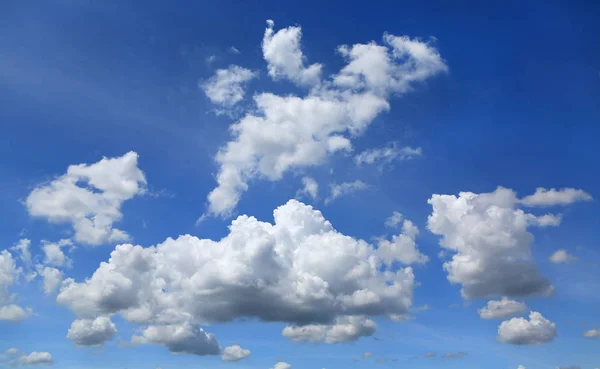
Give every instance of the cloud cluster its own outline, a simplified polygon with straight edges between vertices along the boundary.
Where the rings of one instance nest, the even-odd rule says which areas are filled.
[[[239,361],[247,357],[251,354],[251,351],[243,348],[239,345],[232,345],[226,347],[222,350],[221,357],[222,361],[228,361],[232,362],[235,361]]]
[[[399,259],[387,254],[385,258],[372,244],[338,233],[320,212],[295,200],[275,209],[273,225],[242,214],[232,222],[227,236],[218,241],[185,235],[148,248],[126,244],[117,246],[107,262],[101,264],[91,277],[82,282],[66,279],[57,297],[58,302],[67,306],[80,316],[86,318],[120,313],[127,320],[149,326],[136,342],[164,344],[172,350],[188,352],[188,348],[167,340],[169,332],[180,332],[179,337],[212,344],[212,339],[196,328],[197,324],[231,321],[240,317],[254,317],[264,321],[282,321],[298,326],[313,324],[333,325],[326,336],[339,337],[353,334],[353,318],[347,318],[351,324],[338,319],[349,316],[405,314],[411,306],[415,282],[412,269],[391,267]]]
[[[523,302],[512,300],[504,296],[500,301],[492,300],[488,301],[487,306],[484,307],[478,310],[479,316],[483,319],[501,319],[521,314],[526,311],[527,307]]]
[[[256,77],[256,74],[250,70],[236,65],[232,65],[225,69],[220,69],[216,71],[214,76],[199,85],[212,103],[225,107],[231,107],[236,104],[244,98],[245,93],[244,89],[246,84],[251,80]]]
[[[129,236],[126,232],[113,227],[113,223],[121,219],[122,215],[120,209],[123,202],[137,195],[144,193],[146,181],[144,174],[138,167],[138,155],[134,152],[129,152],[122,156],[114,158],[104,158],[93,164],[70,165],[65,174],[50,182],[37,187],[27,196],[26,205],[30,215],[44,218],[53,223],[71,223],[75,232],[75,241],[91,245],[97,245],[128,240]]]
[[[67,338],[73,341],[77,346],[101,346],[107,341],[112,340],[117,331],[116,327],[109,317],[100,316],[94,319],[80,319],[73,322],[70,327],[67,334]]]
[[[517,345],[536,345],[553,341],[557,334],[556,324],[543,317],[539,312],[531,312],[528,320],[524,318],[513,318],[503,322],[499,325],[497,338],[500,342]]]
[[[209,213],[213,215],[228,216],[233,211],[252,179],[259,178],[273,181],[280,180],[288,170],[321,164],[329,154],[351,149],[351,138],[362,133],[378,115],[389,109],[389,96],[404,93],[414,84],[446,70],[446,66],[436,50],[425,42],[384,34],[384,46],[374,42],[339,47],[338,51],[346,59],[347,65],[338,73],[325,80],[321,79],[321,65],[317,63],[306,66],[300,43],[301,27],[288,27],[275,32],[273,22],[270,21],[264,35],[262,48],[270,76],[276,80],[287,79],[298,85],[312,87],[305,96],[279,95],[267,92],[254,95],[254,107],[240,120],[229,127],[233,137],[216,155],[219,171],[217,177],[217,187],[208,195]]]
[[[6,250],[2,250],[0,253],[0,321],[20,322],[30,314],[30,309],[24,309],[20,306],[13,303],[14,297],[10,294],[9,289],[16,281],[18,277],[22,272],[21,268],[17,266],[12,254]],[[29,243],[20,242],[17,244],[22,246],[26,244],[27,248],[18,247],[22,250],[22,255],[30,255],[28,249]],[[23,250],[27,250],[27,252],[23,252]]]
[[[516,207],[518,203],[516,195],[512,190],[500,187],[493,192],[478,194],[467,192],[461,192],[458,197],[453,195],[433,195],[427,202],[432,205],[433,210],[428,219],[428,229],[435,234],[441,236],[440,245],[443,249],[453,253],[452,259],[444,263],[444,268],[448,273],[448,280],[452,283],[459,283],[462,287],[461,294],[466,298],[482,298],[494,296],[509,296],[546,295],[553,292],[553,288],[547,279],[540,275],[536,266],[532,259],[530,246],[534,238],[528,230],[529,227],[557,226],[556,216],[549,214],[542,216],[535,216]]]

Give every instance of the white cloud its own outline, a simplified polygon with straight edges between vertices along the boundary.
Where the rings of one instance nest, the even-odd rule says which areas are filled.
[[[572,261],[576,259],[573,255],[569,255],[567,251],[563,249],[559,249],[550,256],[549,259],[552,263],[564,263]]]
[[[0,321],[20,322],[21,321],[31,314],[31,310],[29,309],[26,310],[19,306],[14,304],[10,304],[8,305],[0,306]]]
[[[15,283],[16,278],[20,274],[21,270],[16,265],[11,253],[6,250],[2,250],[4,251],[0,251],[0,304],[6,303],[10,301],[11,299],[8,288]]]
[[[402,223],[402,221],[404,218],[402,214],[396,211],[394,211],[390,217],[386,219],[385,224],[386,227],[393,228],[397,227],[398,225]]]
[[[352,182],[346,182],[339,184],[334,183],[330,185],[330,194],[325,200],[326,204],[342,196],[346,196],[358,191],[365,190],[368,188],[368,185],[363,182],[359,180],[356,180]]]
[[[393,143],[385,147],[367,150],[364,151],[355,156],[354,161],[359,166],[363,164],[375,164],[384,165],[389,164],[395,160],[409,160],[422,155],[422,148],[398,147],[396,143]]]
[[[461,359],[466,356],[469,355],[465,352],[448,352],[443,355],[443,358],[452,359]]]
[[[556,336],[556,325],[542,316],[539,312],[532,312],[529,315],[529,320],[522,318],[513,318],[503,322],[499,325],[497,338],[500,342],[517,345],[536,345],[552,341]]]
[[[600,338],[600,329],[592,329],[585,331],[583,334],[584,337],[589,338]]]
[[[388,66],[384,71],[383,79],[392,82],[381,85],[361,84],[363,76],[381,72],[378,65],[360,61],[369,56],[352,51],[369,45],[356,44],[345,54],[349,64],[339,74],[311,89],[305,96],[279,95],[267,92],[254,95],[254,105],[244,117],[229,127],[233,137],[215,156],[218,164],[217,187],[208,194],[209,215],[230,216],[252,179],[280,180],[288,170],[322,164],[327,156],[352,147],[350,139],[361,134],[378,115],[390,109],[388,99],[391,95],[406,92],[411,83],[425,80],[429,76],[446,70],[442,61],[436,68],[434,63],[425,68],[427,54],[437,55],[436,50],[426,44],[404,38],[397,38],[411,45],[418,44],[423,47],[408,47],[387,34],[384,39],[388,46],[377,46]],[[286,28],[275,33],[270,25],[266,28],[263,50],[271,76],[284,77],[300,83],[314,84],[318,82],[321,68],[319,64],[304,67],[302,54],[299,49],[300,27]],[[343,85],[335,82],[341,79],[352,79],[353,83]]]
[[[315,343],[324,342],[328,344],[342,343],[356,340],[361,337],[367,336],[371,336],[375,333],[377,326],[375,322],[363,316],[350,316],[337,318],[334,324],[312,324],[301,326],[287,326],[282,332],[283,336],[293,341],[300,342],[306,342]]]
[[[224,348],[221,354],[221,359],[224,361],[228,361],[232,362],[239,361],[247,357],[251,354],[251,351],[243,348],[239,345],[232,345]]]
[[[55,268],[49,267],[44,267],[40,265],[38,271],[38,272],[43,278],[44,293],[47,295],[54,293],[59,286],[63,279],[63,272]]]
[[[139,156],[134,152],[130,152],[120,157],[112,158],[104,158],[98,162],[90,165],[85,164],[71,165],[67,168],[67,173],[48,183],[36,187],[29,195],[25,201],[30,215],[45,218],[54,223],[71,223],[75,231],[75,241],[92,245],[128,240],[128,234],[121,230],[112,227],[113,223],[121,219],[122,215],[120,209],[122,203],[136,195],[144,193],[146,181],[144,174],[137,166]]]
[[[73,321],[67,333],[67,338],[73,341],[77,346],[101,346],[107,341],[112,340],[117,331],[116,327],[109,317],[101,316],[94,319],[81,319]]]
[[[291,369],[291,365],[285,362],[278,362],[270,369]]]
[[[19,354],[19,350],[16,348],[9,348],[3,352],[5,353],[3,354],[12,356],[14,355],[18,355]]]
[[[336,319],[349,315],[385,316],[406,313],[411,305],[415,282],[412,268],[392,268],[372,245],[337,232],[320,212],[295,200],[275,209],[273,225],[242,214],[229,226],[229,234],[220,240],[201,239],[188,235],[166,241],[156,246],[145,248],[126,244],[117,246],[107,262],[101,264],[91,277],[80,283],[68,278],[61,287],[57,302],[68,306],[81,317],[120,314],[130,322],[154,325],[141,342],[164,342],[155,336],[162,325],[228,322],[241,317],[254,317],[264,321],[279,321],[301,326],[309,324],[334,324]]]
[[[519,203],[513,190],[500,187],[493,192],[478,194],[467,192],[461,192],[458,197],[451,195],[434,195],[427,201],[433,208],[432,214],[428,217],[428,228],[435,234],[441,236],[440,246],[450,252],[454,252],[452,259],[444,263],[444,268],[448,273],[448,280],[452,283],[462,284],[462,295],[466,298],[482,298],[494,296],[522,296],[539,294],[546,295],[553,292],[553,288],[547,279],[539,275],[538,269],[532,259],[530,246],[534,238],[532,234],[527,231],[528,227],[546,225],[540,223],[539,218],[515,207]]]
[[[320,83],[320,78],[322,65],[317,63],[306,67],[304,66],[305,57],[300,49],[301,27],[290,27],[274,32],[274,22],[269,19],[264,35],[262,46],[263,56],[268,65],[268,72],[271,77],[276,80],[281,78],[285,78],[299,85],[306,86],[310,86]]]
[[[231,107],[243,99],[245,95],[244,88],[249,81],[256,77],[256,74],[250,70],[236,65],[232,65],[225,69],[220,69],[216,71],[215,75],[206,81],[200,84],[200,86],[212,103],[226,107]]]
[[[521,365],[518,365],[517,369],[526,369],[525,366]]]
[[[25,266],[30,267],[31,265],[31,253],[29,247],[30,249],[31,241],[28,239],[20,239],[17,244],[10,249],[16,251],[20,252],[20,256],[22,261]]]
[[[52,355],[48,352],[33,352],[28,355],[24,355],[19,358],[19,363],[23,365],[29,365],[48,364],[52,364]]]
[[[57,267],[69,266],[71,264],[71,260],[66,256],[62,250],[63,247],[73,247],[73,242],[69,239],[62,239],[59,241],[54,243],[46,241],[42,241],[42,249],[45,255],[44,264],[47,265]]]
[[[373,356],[373,353],[371,352],[364,352],[362,356],[362,358],[369,358]]]
[[[234,46],[232,46],[228,49],[229,51],[230,52],[234,54],[239,54],[240,52],[241,51]]]
[[[312,199],[316,199],[318,195],[318,188],[319,188],[318,184],[313,178],[309,177],[304,177],[303,176],[302,181],[304,187],[298,191],[296,196],[299,197],[302,195],[309,195]]]
[[[392,236],[391,242],[385,239],[378,240],[378,251],[385,262],[389,264],[394,260],[398,260],[404,264],[409,265],[415,263],[422,264],[426,263],[429,259],[427,256],[419,252],[415,240],[419,232],[417,227],[409,220],[404,220],[401,234]]]
[[[142,331],[141,336],[132,336],[132,342],[138,344],[153,344],[166,346],[172,353],[183,353],[199,355],[216,355],[220,353],[219,345],[214,335],[207,333],[201,328],[195,325],[187,323],[181,324],[157,325],[150,325]]]
[[[521,314],[526,311],[527,307],[524,303],[508,299],[507,297],[503,297],[502,299],[498,301],[494,300],[488,301],[487,306],[484,307],[478,310],[479,316],[483,319],[501,319]]]
[[[539,186],[534,194],[524,197],[521,201],[524,205],[531,206],[538,206],[542,207],[544,206],[567,205],[581,201],[592,201],[593,199],[591,195],[580,189],[569,188],[565,188],[557,190],[553,188],[548,190]]]

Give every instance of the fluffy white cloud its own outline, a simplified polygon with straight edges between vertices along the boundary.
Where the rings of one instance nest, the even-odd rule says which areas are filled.
[[[151,325],[147,327],[142,331],[141,336],[132,336],[132,342],[138,344],[153,344],[166,346],[172,353],[183,353],[199,355],[216,355],[220,353],[220,349],[217,341],[214,335],[207,333],[199,326],[187,323],[181,324]]]
[[[309,177],[304,177],[303,176],[302,181],[304,187],[300,190],[298,191],[297,196],[298,197],[302,195],[309,195],[312,199],[316,199],[318,195],[318,184],[313,178]]]
[[[59,286],[63,279],[63,272],[55,268],[38,266],[38,272],[43,278],[44,293],[47,295],[54,293]]]
[[[385,226],[390,228],[394,228],[401,224],[404,217],[400,212],[394,211],[391,216],[387,218],[385,222]]]
[[[276,80],[281,78],[285,78],[299,85],[310,86],[320,83],[322,65],[317,63],[305,67],[304,62],[305,58],[300,48],[301,32],[301,27],[290,27],[282,29],[276,32],[273,31],[274,23],[272,20],[268,20],[262,44],[262,49],[264,58],[268,66],[268,72],[271,77]]]
[[[301,326],[287,326],[282,332],[283,336],[291,340],[298,342],[308,342],[313,343],[324,342],[328,344],[342,343],[356,340],[361,337],[367,336],[371,336],[375,333],[377,326],[375,322],[363,316],[349,316],[337,318],[334,324],[312,324]]]
[[[62,239],[59,241],[54,243],[46,241],[42,241],[42,249],[45,256],[44,260],[44,264],[51,266],[57,267],[70,266],[71,260],[66,256],[62,250],[63,247],[73,247],[73,242],[69,239]]]
[[[25,266],[30,267],[31,265],[31,254],[30,249],[31,241],[28,239],[20,239],[17,244],[10,249],[16,251],[20,252],[20,256],[22,261]]]
[[[368,185],[363,182],[359,180],[356,180],[352,182],[346,182],[338,184],[334,183],[330,185],[330,194],[325,200],[326,204],[342,196],[346,196],[355,192],[367,189]]]
[[[518,365],[517,369],[526,369],[525,366],[521,365]]]
[[[446,69],[434,48],[419,41],[385,35],[384,40],[387,46],[357,44],[351,47],[345,47],[348,64],[340,73],[314,87],[305,96],[281,95],[264,92],[254,96],[255,106],[240,120],[229,127],[234,138],[220,149],[216,157],[219,168],[216,188],[208,195],[209,213],[213,215],[229,216],[239,201],[242,193],[246,191],[250,180],[257,178],[273,181],[280,180],[288,170],[318,165],[324,162],[328,155],[351,148],[350,138],[361,134],[379,114],[389,109],[388,99],[391,95],[406,92],[411,83],[421,81]],[[298,83],[314,84],[318,82],[321,68],[318,63],[305,68],[299,47],[300,27],[287,28],[274,33],[271,23],[266,29],[263,44],[263,52],[272,76],[288,78]],[[387,68],[383,69],[377,64],[370,63],[369,54],[361,52],[362,48],[378,47],[379,55],[384,57]],[[372,74],[381,74],[382,83],[372,83]],[[439,64],[427,61],[439,59]],[[342,79],[348,83],[341,84]]]
[[[236,65],[232,65],[225,69],[220,69],[216,71],[215,75],[206,81],[200,84],[200,86],[212,103],[226,107],[231,107],[243,99],[245,94],[244,88],[249,81],[256,77],[256,74],[250,70]]]
[[[171,325],[169,330],[175,330],[175,324],[201,324],[231,321],[240,317],[254,317],[264,321],[280,321],[301,326],[309,324],[334,324],[337,318],[349,315],[383,316],[406,313],[412,303],[414,276],[411,268],[393,268],[372,245],[337,232],[320,212],[294,199],[274,210],[274,224],[259,221],[253,217],[242,215],[232,222],[228,236],[218,241],[198,238],[188,235],[166,241],[156,246],[144,248],[127,244],[117,246],[111,254],[109,261],[101,264],[91,277],[80,283],[68,278],[62,286],[56,301],[69,307],[81,317],[117,314],[132,322],[154,325],[137,342],[169,343],[157,337],[162,325]]]
[[[532,312],[529,315],[529,320],[522,318],[513,318],[503,322],[499,325],[497,338],[500,342],[517,345],[536,345],[552,341],[556,336],[556,325],[542,316],[539,312]]]
[[[224,361],[239,361],[247,357],[251,354],[251,351],[243,348],[239,345],[232,345],[224,348],[221,354],[221,359]]]
[[[10,301],[11,297],[8,290],[9,286],[13,285],[18,275],[22,271],[16,265],[11,253],[6,250],[2,250],[4,251],[0,251],[0,304],[6,303]]]
[[[585,331],[583,334],[584,337],[589,338],[600,338],[600,329],[592,329]]]
[[[373,356],[373,353],[371,352],[364,352],[362,356],[362,358],[369,358]]]
[[[534,238],[526,229],[533,226],[547,226],[547,222],[540,222],[540,218],[516,208],[518,201],[515,194],[512,190],[500,187],[493,192],[478,194],[467,192],[461,192],[458,197],[453,195],[433,195],[427,202],[433,206],[432,214],[428,218],[428,228],[435,234],[441,236],[440,246],[450,252],[455,252],[451,260],[444,263],[444,268],[448,273],[448,280],[452,283],[462,284],[462,295],[466,298],[483,298],[493,296],[521,296],[539,294],[546,295],[553,292],[553,288],[545,277],[540,276],[537,268],[532,259],[530,246]]]
[[[564,263],[572,261],[576,259],[573,255],[570,255],[567,251],[563,249],[559,249],[550,256],[549,259],[552,263]]]
[[[415,263],[422,264],[426,263],[430,259],[426,256],[419,252],[415,240],[419,232],[417,227],[409,220],[405,219],[402,226],[402,232],[398,235],[393,235],[391,241],[384,239],[380,239],[378,243],[378,252],[386,263],[392,263],[395,259],[407,265]]]
[[[112,158],[104,158],[98,162],[90,165],[86,164],[70,165],[65,174],[50,182],[36,187],[29,195],[25,201],[30,215],[45,218],[54,223],[72,223],[75,233],[75,240],[79,242],[94,245],[127,240],[129,236],[123,231],[113,227],[113,223],[121,219],[122,215],[120,209],[123,202],[145,191],[146,180],[143,172],[137,167],[138,161],[138,155],[134,152],[130,152],[120,157]]]
[[[285,362],[277,362],[272,369],[291,369],[291,365]]]
[[[15,304],[7,304],[9,305],[0,306],[0,321],[5,320],[5,321],[18,322],[26,318],[31,313],[31,309],[25,309]]]
[[[51,354],[48,352],[33,352],[28,355],[24,355],[19,358],[19,363],[22,365],[29,365],[48,364],[52,364],[53,360]]]
[[[19,352],[20,351],[16,348],[9,348],[3,352],[5,353],[3,354],[12,356],[14,355],[17,355]]]
[[[580,189],[569,188],[565,188],[557,190],[553,188],[548,190],[539,186],[534,194],[524,197],[521,201],[524,205],[531,206],[538,206],[542,207],[544,206],[567,205],[581,201],[589,201],[593,200],[592,196]]]
[[[112,340],[117,331],[116,327],[109,317],[101,316],[94,319],[81,319],[73,321],[67,333],[67,338],[73,341],[77,346],[101,346],[107,341]]]
[[[527,307],[523,302],[520,302],[504,297],[498,301],[494,300],[488,301],[487,306],[484,307],[478,310],[479,316],[483,319],[501,319],[521,314],[526,311]]]
[[[364,151],[355,156],[354,160],[357,165],[370,164],[375,164],[382,165],[389,164],[395,160],[409,160],[422,155],[422,148],[400,147],[395,143],[393,143],[385,147],[367,150]]]

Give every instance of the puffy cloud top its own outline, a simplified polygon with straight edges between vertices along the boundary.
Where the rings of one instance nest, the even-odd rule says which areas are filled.
[[[79,346],[100,346],[104,344],[104,342],[111,340],[117,332],[116,327],[109,317],[105,317],[101,316],[94,319],[85,319],[75,320],[71,325],[68,331],[67,338],[75,342]]]
[[[536,345],[552,341],[556,336],[556,325],[542,316],[539,312],[531,312],[528,320],[524,318],[513,318],[500,324],[498,328],[498,334],[497,338],[500,342],[518,345]]]
[[[251,351],[243,348],[239,345],[232,345],[224,348],[221,354],[222,361],[239,361],[247,357],[251,354]]]
[[[524,313],[527,307],[524,303],[508,299],[507,297],[503,297],[501,300],[497,301],[494,300],[488,301],[487,306],[483,307],[477,311],[482,319],[500,319],[509,317],[517,315]]]

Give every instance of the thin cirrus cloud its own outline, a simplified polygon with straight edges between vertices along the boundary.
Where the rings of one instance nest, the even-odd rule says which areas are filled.
[[[121,219],[122,215],[120,209],[123,202],[144,193],[146,181],[144,173],[138,168],[138,155],[134,152],[129,152],[120,157],[110,158],[103,158],[98,162],[91,164],[70,165],[65,174],[47,183],[37,186],[28,196],[25,202],[30,216],[44,218],[53,223],[70,223],[73,227],[75,241],[91,245],[100,245],[109,242],[120,242],[129,240],[129,236],[126,232],[113,227],[113,223]],[[81,185],[87,183],[87,188]]]
[[[275,81],[288,80],[295,84],[312,88],[302,96],[277,94],[269,92],[262,92],[254,95],[254,105],[241,120],[231,125],[232,139],[220,149],[215,158],[219,166],[216,187],[208,194],[208,214],[226,217],[232,213],[251,180],[258,177],[272,181],[279,181],[291,168],[302,168],[322,164],[328,155],[351,148],[351,139],[363,133],[376,117],[390,108],[389,97],[409,92],[414,85],[448,69],[435,47],[410,38],[384,34],[383,45],[373,42],[338,47],[338,52],[348,63],[337,73],[323,80],[321,63],[306,65],[305,56],[300,49],[301,27],[290,27],[275,31],[273,22],[269,20],[262,43],[263,56],[267,64],[268,73]]]
[[[409,147],[398,147],[397,143],[393,143],[384,147],[366,150],[353,157],[356,165],[360,166],[366,164],[373,164],[378,165],[381,167],[397,160],[410,160],[423,155],[420,147],[415,148]]]
[[[292,325],[283,335],[302,341],[298,329],[317,330],[322,340],[331,343],[342,342],[372,333],[373,325],[367,317],[401,315],[407,313],[411,305],[415,283],[412,267],[391,267],[401,259],[384,255],[375,247],[362,240],[338,233],[318,210],[293,199],[274,210],[274,223],[263,222],[243,214],[231,223],[229,235],[218,241],[185,235],[148,248],[126,244],[117,246],[111,254],[109,261],[101,264],[91,277],[81,282],[70,279],[64,280],[56,301],[67,306],[82,318],[89,319],[99,315],[119,314],[129,322],[147,325],[146,329],[132,339],[132,343],[165,345],[172,351],[204,355],[218,354],[218,343],[213,335],[205,332],[199,325],[220,322],[229,322],[241,317],[254,317],[264,321],[286,322]]]

